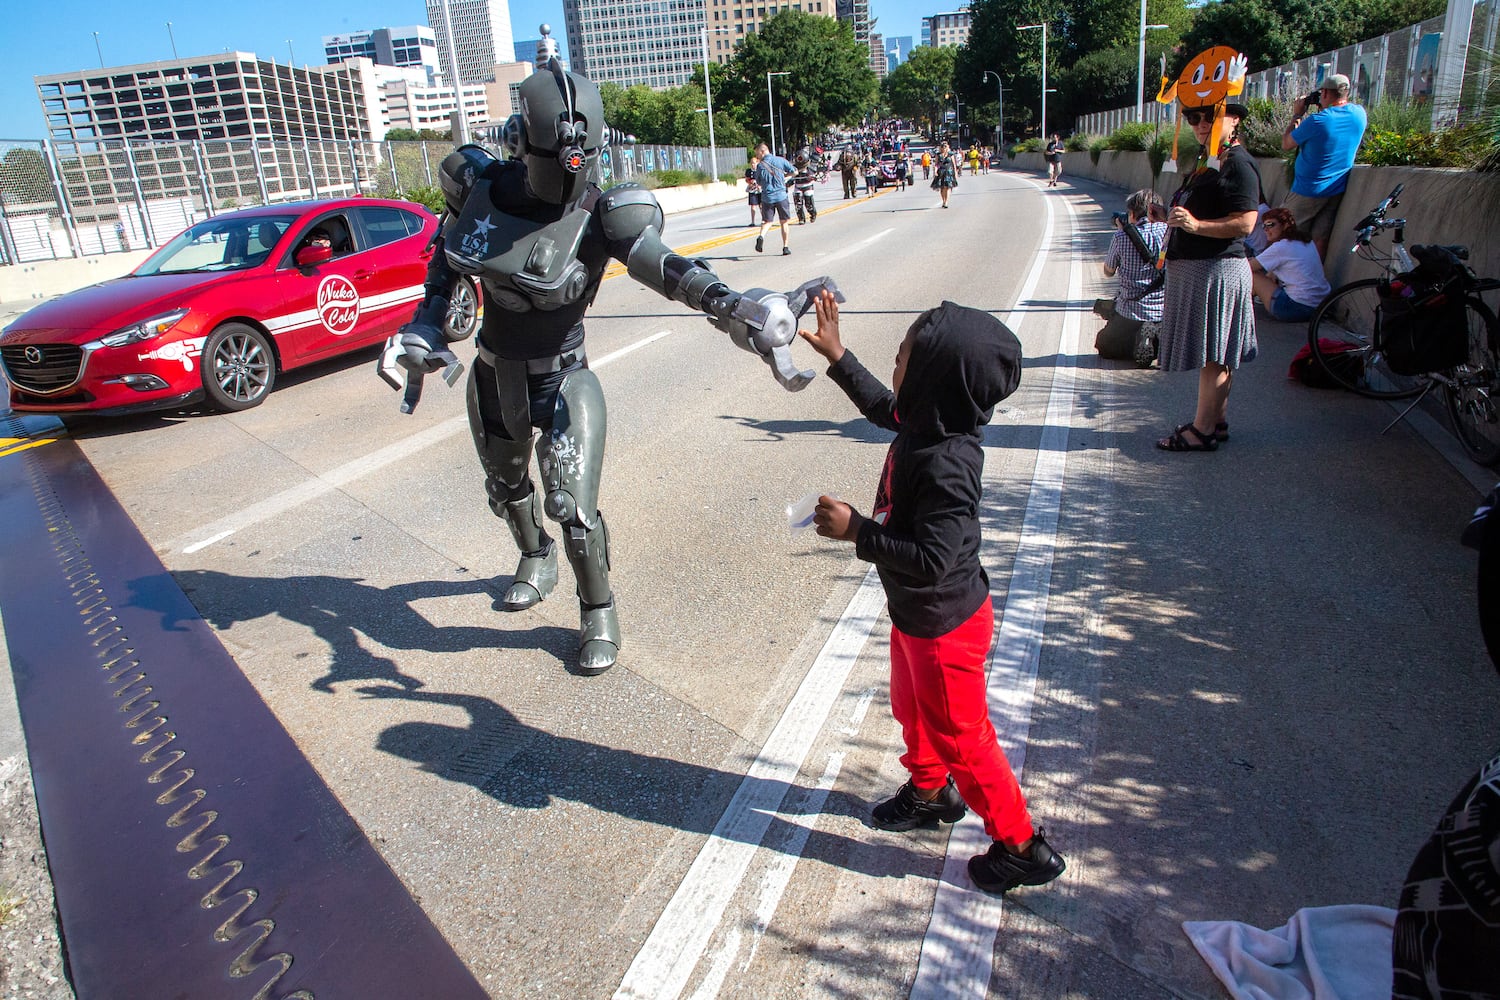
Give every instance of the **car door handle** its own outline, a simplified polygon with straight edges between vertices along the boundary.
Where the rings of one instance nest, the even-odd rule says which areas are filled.
[[[373,277],[375,272],[368,270],[361,269],[356,271],[353,276],[357,281],[364,281]]]

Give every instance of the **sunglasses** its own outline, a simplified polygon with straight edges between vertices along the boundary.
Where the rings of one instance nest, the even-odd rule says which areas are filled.
[[[1268,229],[1273,228],[1278,228],[1282,225],[1278,221],[1272,220],[1265,220],[1263,223],[1264,228]]]
[[[1213,110],[1195,110],[1184,112],[1184,120],[1191,126],[1195,126],[1205,121],[1212,122],[1214,115]]]

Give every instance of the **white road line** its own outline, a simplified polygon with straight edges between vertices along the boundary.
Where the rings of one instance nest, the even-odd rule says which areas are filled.
[[[885,603],[877,572],[872,566],[721,817],[622,980],[614,997],[665,1000],[678,997],[691,976],[790,787],[795,780]]]
[[[250,526],[279,516],[296,507],[339,489],[345,485],[432,446],[468,428],[468,421],[465,415],[446,420],[423,431],[338,467],[168,542],[164,550],[180,549],[183,554],[191,554],[217,543]],[[589,362],[591,369],[601,368],[626,355],[670,335],[673,330],[663,330]]]
[[[863,251],[888,234],[895,231],[895,227],[891,227],[863,240],[834,252],[818,257],[818,263],[820,267],[834,262]]]
[[[1045,420],[999,632],[991,655],[987,695],[992,721],[1018,779],[1023,772],[1036,680],[1043,637],[1074,398],[1075,362],[1080,324],[1079,310],[1065,312]],[[987,848],[989,841],[981,821],[971,812],[953,831],[910,998],[914,1000],[944,1000],[957,996],[983,997],[988,993],[1002,902],[972,887],[966,872],[967,859]],[[1075,250],[1068,273],[1068,300],[1078,302],[1083,290],[1082,264]],[[1046,243],[1050,243],[1052,215],[1049,199]],[[1072,232],[1074,208],[1064,197]]]

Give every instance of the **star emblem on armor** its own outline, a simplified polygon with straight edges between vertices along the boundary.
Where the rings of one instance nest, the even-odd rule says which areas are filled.
[[[498,227],[490,221],[490,217],[486,216],[484,219],[475,221],[474,235],[477,237],[487,237],[489,233]]]

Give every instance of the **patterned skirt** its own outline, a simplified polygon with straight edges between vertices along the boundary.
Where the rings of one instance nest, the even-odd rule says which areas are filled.
[[[1252,278],[1248,261],[1241,257],[1200,260],[1169,260],[1166,265],[1165,295],[1158,362],[1162,371],[1200,370],[1209,361],[1234,369],[1255,358],[1258,349],[1252,299]]]

